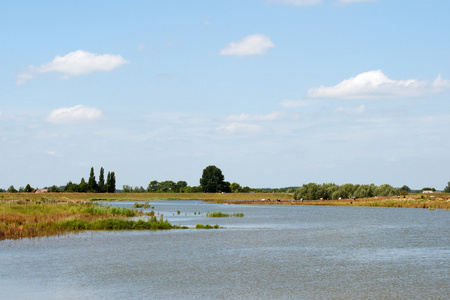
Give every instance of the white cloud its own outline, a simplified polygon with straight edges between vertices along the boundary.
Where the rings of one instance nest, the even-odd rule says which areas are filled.
[[[76,50],[78,51],[71,52],[64,56],[57,56],[50,62],[39,67],[30,66],[25,72],[17,76],[17,84],[22,84],[40,74],[51,72],[59,72],[64,74],[67,76],[74,76],[83,74],[87,74],[98,71],[110,71],[128,62],[122,57],[123,56],[107,54],[100,55],[82,50]]]
[[[285,117],[285,113],[281,112],[273,112],[268,114],[262,115],[252,115],[243,113],[237,115],[233,115],[226,117],[226,120],[231,122],[235,122],[256,121],[273,121],[277,120],[282,119]]]
[[[323,86],[308,89],[306,96],[310,98],[329,98],[352,99],[388,98],[413,97],[418,97],[431,92],[443,91],[450,88],[450,81],[442,79],[440,75],[434,80],[433,84],[423,81],[419,81],[415,79],[401,80],[394,80],[390,79],[380,70],[376,70],[362,73],[354,77],[345,80],[334,86],[327,87]]]
[[[275,47],[271,40],[266,36],[261,34],[254,34],[245,37],[239,41],[230,43],[220,51],[220,55],[234,55],[238,56],[259,55],[264,54],[271,48]]]
[[[265,2],[272,3],[279,3],[288,5],[301,6],[308,6],[315,5],[321,3],[321,0],[268,0]]]
[[[263,128],[260,126],[252,124],[234,122],[228,125],[216,128],[217,133],[228,134],[254,134],[263,132]]]
[[[99,120],[104,118],[103,114],[100,110],[96,108],[88,107],[81,105],[77,105],[73,107],[54,109],[46,119],[49,123],[63,124],[78,123],[85,122],[89,122]]]
[[[337,107],[335,110],[336,113],[341,113],[357,115],[364,113],[366,110],[366,109],[365,105],[361,105],[355,108],[347,107]]]
[[[450,89],[450,80],[442,79],[442,77],[440,73],[437,78],[433,81],[432,86],[433,90],[436,92],[440,92],[445,90]]]

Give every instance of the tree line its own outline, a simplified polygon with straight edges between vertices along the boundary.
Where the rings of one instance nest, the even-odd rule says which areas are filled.
[[[406,184],[400,188],[395,188],[387,184],[377,186],[373,184],[368,185],[350,184],[339,185],[332,183],[326,183],[322,184],[312,183],[304,184],[300,187],[294,187],[278,189],[261,189],[251,188],[247,186],[243,187],[239,184],[235,182],[231,183],[226,181],[222,171],[214,165],[210,165],[205,168],[199,181],[200,185],[196,186],[189,186],[186,181],[174,181],[168,180],[160,182],[153,180],[148,184],[147,188],[140,186],[133,187],[129,185],[123,185],[122,191],[116,190],[116,178],[114,172],[108,172],[105,182],[104,170],[101,166],[98,182],[96,179],[93,166],[91,168],[90,173],[87,183],[83,177],[78,184],[70,181],[64,186],[59,187],[55,185],[44,188],[51,192],[69,192],[92,193],[113,193],[117,192],[134,193],[199,193],[203,192],[208,193],[238,193],[261,192],[281,192],[294,193],[295,199],[309,199],[311,200],[349,198],[353,197],[360,198],[366,198],[378,196],[388,196],[403,195],[412,192],[421,192],[427,190],[435,191],[435,188],[424,188],[421,190],[411,190]],[[33,192],[36,191],[28,183],[25,189],[21,187],[18,191],[12,185],[6,190],[0,189],[0,192]],[[445,188],[444,192],[450,193],[450,180]]]
[[[103,167],[100,168],[99,180],[97,181],[95,177],[94,168],[92,167],[90,171],[88,182],[85,181],[84,177],[80,179],[80,183],[74,183],[70,181],[64,186],[59,187],[55,185],[49,187],[45,187],[42,189],[52,193],[61,192],[65,192],[96,193],[116,193],[116,183],[115,172],[108,172],[105,182],[104,171]],[[0,189],[0,192],[6,192],[13,193],[22,192],[31,193],[36,191],[37,189],[31,187],[28,183],[25,188],[20,187],[17,191],[12,184],[7,190]]]
[[[373,184],[368,185],[350,184],[339,185],[332,183],[317,184],[315,183],[309,183],[303,185],[295,190],[294,194],[294,198],[298,200],[303,199],[313,200],[326,199],[342,199],[355,197],[356,198],[367,198],[379,196],[390,196],[405,195],[412,190],[406,185],[400,188],[395,188],[387,184],[377,186]]]

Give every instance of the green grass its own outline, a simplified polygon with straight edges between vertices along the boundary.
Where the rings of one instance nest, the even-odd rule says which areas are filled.
[[[211,212],[206,214],[206,217],[242,217],[245,215],[242,213],[234,213],[232,214],[224,213],[220,211],[215,211],[217,212]]]
[[[115,218],[103,219],[89,222],[76,219],[71,220],[67,220],[59,222],[56,222],[51,225],[57,229],[74,231],[79,230],[164,230],[178,228],[170,224],[167,220],[163,220],[162,216],[159,221],[154,215],[146,220],[136,220],[138,221]]]
[[[207,225],[209,224],[205,225],[201,224],[196,224],[195,228],[198,229],[219,229],[220,227],[220,226],[216,224],[212,226],[213,225]]]

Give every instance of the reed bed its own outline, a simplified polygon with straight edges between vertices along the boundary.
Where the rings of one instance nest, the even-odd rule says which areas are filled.
[[[215,211],[217,212],[210,212],[206,214],[206,217],[238,217],[242,217],[245,215],[242,213],[231,213],[233,214],[224,213],[220,211]]]
[[[181,227],[171,225],[167,220],[163,220],[163,216],[158,219],[154,216],[154,212],[146,213],[130,209],[114,207],[97,203],[83,202],[67,202],[47,201],[47,199],[33,201],[20,200],[10,201],[0,201],[0,240],[9,239],[18,239],[28,237],[38,237],[65,234],[71,232],[76,232],[82,230],[110,230],[133,229],[166,229],[179,228]],[[147,220],[130,220],[126,218],[148,216]]]

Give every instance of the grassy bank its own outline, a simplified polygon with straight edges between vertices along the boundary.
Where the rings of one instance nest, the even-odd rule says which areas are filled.
[[[4,201],[0,201],[0,240],[9,239],[17,239],[25,237],[37,237],[64,234],[70,232],[75,232],[83,230],[98,230],[147,229],[170,229],[178,227],[172,225],[161,217],[157,219],[153,212],[145,213],[139,211],[123,208],[113,207],[102,205],[95,203],[85,203],[78,201],[70,201],[62,202],[51,200],[32,200],[28,201],[24,200]],[[127,219],[128,217],[148,216],[146,220],[139,220],[136,221]]]
[[[283,193],[210,193],[112,193],[47,193],[43,194],[27,193],[0,193],[0,200],[15,199],[19,199],[23,200],[27,199],[34,200],[38,200],[42,198],[58,201],[91,201],[95,200],[102,201],[139,201],[174,200],[249,200],[272,199],[293,199],[293,194]]]
[[[249,200],[251,199],[243,200],[211,200],[207,202],[235,204],[248,204],[271,205],[310,205],[333,206],[356,206],[379,207],[417,208],[437,209],[450,210],[450,195],[439,193],[440,194],[428,195],[416,194],[398,197],[379,197],[355,199],[325,200],[302,200],[304,201],[287,199],[277,200]]]

